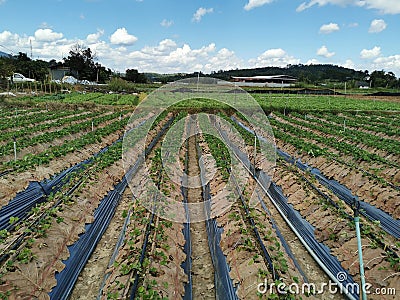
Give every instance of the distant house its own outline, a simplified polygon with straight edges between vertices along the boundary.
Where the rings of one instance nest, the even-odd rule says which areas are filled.
[[[360,89],[369,89],[370,87],[369,83],[365,81],[357,81],[355,85]]]
[[[247,86],[270,87],[290,87],[294,85],[297,81],[297,78],[291,76],[285,75],[269,75],[267,76],[258,76],[244,77],[240,77],[232,76],[232,81],[236,83],[236,85],[241,86]]]
[[[60,81],[67,75],[72,75],[76,77],[77,77],[77,72],[73,70],[72,70],[68,67],[58,64],[54,64],[56,65],[50,65],[49,70],[50,80],[53,80]]]

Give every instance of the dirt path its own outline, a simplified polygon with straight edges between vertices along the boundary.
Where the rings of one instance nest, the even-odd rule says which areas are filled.
[[[192,263],[193,295],[193,299],[215,299],[214,274],[211,257],[208,245],[208,241],[205,222],[190,223],[190,230],[192,246]],[[189,142],[188,157],[189,161],[188,174],[190,176],[195,176],[199,174],[198,160],[197,158],[195,142],[195,137],[190,137]],[[191,203],[203,202],[201,188],[188,188],[188,202]],[[196,213],[192,211],[190,213],[190,219],[195,219],[194,214]]]
[[[132,193],[128,187],[124,193],[120,203],[117,208],[116,212],[102,238],[79,276],[74,288],[70,297],[71,300],[77,299],[96,299],[99,293],[100,288],[104,275],[108,269],[108,265],[114,250],[116,242],[118,238],[124,222],[123,212],[129,210],[129,204],[132,200]]]

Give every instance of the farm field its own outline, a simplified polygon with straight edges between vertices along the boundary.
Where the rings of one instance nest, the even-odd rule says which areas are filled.
[[[274,136],[274,167],[268,169],[261,158],[262,145],[272,137],[258,135],[243,114],[226,105],[198,98],[179,103],[157,117],[158,109],[138,111],[133,122],[131,117],[139,100],[138,95],[116,95],[89,93],[7,99],[1,102],[0,110],[0,299],[329,299],[361,299],[360,292],[349,288],[360,281],[356,233],[353,217],[353,199],[360,200],[360,220],[366,283],[371,285],[369,299],[398,299],[400,287],[400,101],[375,98],[353,99],[349,96],[305,96],[256,94],[252,95],[264,111]],[[190,177],[180,176],[174,181],[165,162],[175,142],[179,156],[174,162]],[[168,201],[150,188],[152,184],[177,206],[174,217],[165,205]],[[131,145],[143,144],[143,152],[123,148],[128,139]],[[333,293],[325,285],[332,281],[340,291]],[[238,146],[234,132],[239,133],[244,143]],[[134,163],[128,168],[123,163],[126,156]],[[172,145],[168,144],[168,134],[172,134]],[[150,128],[142,135],[143,127]]]

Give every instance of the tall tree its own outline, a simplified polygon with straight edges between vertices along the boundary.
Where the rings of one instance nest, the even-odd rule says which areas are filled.
[[[145,83],[147,82],[147,78],[146,77],[143,73],[139,73],[138,70],[134,69],[127,69],[125,79],[132,82],[139,83]]]
[[[64,64],[70,68],[77,73],[78,79],[95,80],[97,75],[97,71],[94,60],[95,60],[95,56],[92,52],[90,48],[85,49],[83,45],[77,43],[71,49],[67,58],[64,58]]]

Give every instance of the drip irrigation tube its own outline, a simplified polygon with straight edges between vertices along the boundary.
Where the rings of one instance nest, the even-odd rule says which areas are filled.
[[[273,264],[272,259],[267,250],[264,244],[256,226],[254,219],[251,217],[250,212],[245,202],[245,200],[242,194],[234,176],[231,172],[230,174],[231,178],[235,185],[236,189],[235,188],[237,195],[238,195],[245,210],[246,217],[249,219],[251,227],[256,237],[256,239],[262,250],[264,258],[267,262],[267,266],[271,273],[274,281],[280,279],[280,275],[279,274],[275,269]]]
[[[193,299],[192,286],[192,261],[191,257],[192,253],[192,248],[190,232],[190,217],[188,203],[188,198],[187,177],[183,175],[182,180],[181,190],[183,198],[183,203],[185,211],[186,222],[183,225],[184,228],[182,230],[184,236],[185,242],[183,250],[186,256],[185,260],[181,266],[187,276],[187,281],[184,286],[184,293],[183,300],[189,300]],[[185,166],[185,171],[188,175],[188,167],[189,143],[189,139],[186,139],[186,146],[185,161],[184,168]],[[187,135],[190,131],[190,122],[188,122],[187,129]]]
[[[340,288],[347,297],[352,300],[359,300],[359,287],[357,283],[355,283],[348,271],[343,268],[337,258],[331,255],[329,248],[316,240],[314,233],[314,227],[309,223],[303,219],[299,212],[294,209],[292,205],[288,203],[287,199],[283,194],[282,190],[273,182],[272,182],[270,177],[262,171],[259,171],[254,177],[258,184],[266,194],[283,218],[311,255],[324,271]],[[235,156],[240,160],[251,175],[253,175],[250,167],[239,158],[244,155],[239,155],[234,151]],[[345,280],[340,281],[337,277],[339,277],[338,274],[345,274]]]
[[[91,157],[63,171],[49,179],[45,179],[40,182],[30,182],[27,188],[23,191],[19,192],[16,196],[0,209],[0,230],[4,229],[8,231],[13,230],[16,225],[27,217],[30,210],[38,204],[45,202],[50,194],[53,194],[59,191],[63,186],[69,182],[73,174],[84,169],[86,165],[90,164],[96,158],[108,151],[110,147],[122,141],[121,137],[110,145],[103,148]],[[72,189],[68,191],[67,195],[72,193],[81,183],[83,181],[79,181]],[[18,218],[16,222],[10,224],[10,217]],[[134,128],[130,129],[133,130],[142,125],[145,122],[143,121]]]
[[[108,264],[107,269],[111,268],[114,264],[116,258],[119,252],[120,247],[121,247],[125,240],[126,230],[127,227],[130,221],[130,217],[132,213],[132,210],[130,209],[127,214],[127,217],[126,217],[115,247],[112,255],[110,259]],[[109,272],[104,275],[96,300],[100,300],[102,296],[102,292],[106,283],[107,279],[110,277],[111,273]]]
[[[125,190],[128,185],[128,181],[138,170],[143,160],[143,154],[125,175],[121,181],[115,187],[100,203],[99,207],[94,211],[94,222],[85,226],[85,233],[81,235],[78,241],[68,248],[70,253],[69,258],[63,262],[66,266],[61,272],[56,274],[57,284],[49,294],[51,299],[68,299],[80,274],[108,226],[112,218]],[[173,121],[172,117],[164,126],[158,135],[154,138],[153,142],[146,148],[145,152],[149,153],[156,143],[153,143],[155,140],[157,141]]]
[[[286,161],[296,166],[303,171],[309,172],[323,185],[329,189],[349,206],[351,206],[355,197],[350,190],[343,185],[334,180],[329,179],[325,176],[316,168],[310,166],[296,159],[287,153],[277,148],[277,153]],[[372,221],[380,221],[380,227],[385,231],[396,238],[400,238],[400,219],[395,219],[388,213],[364,201],[360,201],[360,212],[363,216]],[[244,129],[253,134],[255,132],[249,128],[232,116],[231,119]]]
[[[49,293],[50,299],[67,299],[70,294],[81,271],[85,265],[108,226],[120,201],[122,194],[127,186],[126,177],[121,182],[116,185],[114,190],[109,193],[101,202],[99,206],[94,213],[94,222],[85,226],[85,232],[75,244],[69,247],[70,256],[68,260],[64,261],[65,267],[62,272],[56,274],[57,284],[55,288]]]
[[[206,181],[204,172],[205,168],[201,159],[199,160],[200,174],[203,192],[203,197],[206,220],[206,227],[210,252],[214,269],[215,290],[216,294],[216,299],[225,299],[229,300],[234,299],[234,300],[238,299],[235,288],[229,275],[230,269],[225,256],[220,246],[221,238],[221,233],[223,232],[223,228],[219,227],[215,218],[211,218],[211,200],[210,185]],[[196,139],[196,147],[199,159],[202,156],[201,150]]]
[[[294,255],[285,239],[282,234],[279,228],[276,224],[269,210],[266,206],[260,195],[258,191],[257,192],[257,196],[264,210],[268,215],[273,228],[275,229],[275,231],[283,246],[290,259],[292,259],[293,262],[295,266],[298,270],[301,275],[302,275],[304,282],[308,283],[308,279]]]

